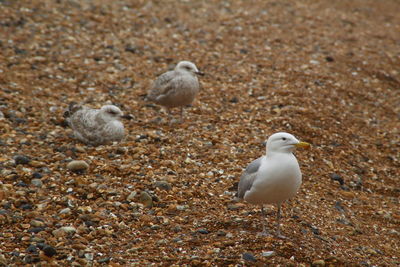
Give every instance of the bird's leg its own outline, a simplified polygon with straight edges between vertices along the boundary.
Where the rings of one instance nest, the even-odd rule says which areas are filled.
[[[262,219],[261,217],[262,222],[263,230],[262,232],[257,235],[259,236],[269,236],[269,234],[266,227],[266,216],[263,205],[261,205],[261,211]]]
[[[280,230],[280,226],[281,212],[281,203],[278,203],[277,216],[277,229],[276,233],[277,237],[282,238],[286,238],[285,236],[281,234]]]
[[[184,114],[184,110],[182,105],[180,109],[181,109],[181,115],[180,122],[182,123],[183,122]]]
[[[169,125],[172,125],[173,123],[173,119],[172,112],[170,108],[166,108],[168,115]]]

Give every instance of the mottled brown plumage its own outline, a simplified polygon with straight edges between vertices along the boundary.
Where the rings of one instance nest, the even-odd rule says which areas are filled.
[[[166,72],[158,77],[154,82],[147,95],[147,99],[165,107],[168,109],[176,107],[181,107],[191,104],[198,93],[199,89],[199,83],[196,75],[203,75],[194,64],[188,61],[182,61],[177,64],[174,70]]]
[[[106,144],[115,141],[121,141],[124,136],[124,125],[118,120],[122,115],[122,111],[117,107],[113,105],[106,105],[99,109],[93,109],[78,105],[72,104],[69,108],[67,122],[73,130],[75,137],[86,144],[97,145]]]

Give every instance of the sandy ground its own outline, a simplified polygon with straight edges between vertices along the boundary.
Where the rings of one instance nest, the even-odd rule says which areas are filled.
[[[400,167],[400,1],[347,1],[84,1],[22,1],[0,0],[0,7],[0,266],[34,265],[39,266],[130,266],[134,265],[247,266],[399,266],[400,236],[399,185]],[[248,163],[266,152],[261,142],[276,131],[286,131],[314,145],[311,149],[296,152],[303,174],[303,184],[297,196],[283,206],[282,230],[288,239],[256,236],[261,229],[259,207],[233,201],[239,176]],[[191,60],[207,75],[201,78],[202,89],[194,104],[186,109],[184,122],[170,125],[165,111],[156,105],[145,102],[144,96],[153,79],[181,60]],[[106,103],[118,105],[131,119],[123,119],[128,137],[119,144],[91,147],[74,141],[62,115],[72,100],[93,107],[99,107]],[[85,160],[90,166],[84,173],[70,172],[66,166],[72,160]],[[268,208],[268,226],[275,230],[275,207]],[[144,192],[151,196],[152,201],[144,202]]]

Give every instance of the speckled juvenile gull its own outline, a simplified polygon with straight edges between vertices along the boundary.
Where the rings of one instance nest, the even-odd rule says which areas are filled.
[[[199,83],[196,75],[205,75],[197,69],[196,65],[188,61],[181,61],[176,66],[174,70],[162,74],[155,80],[147,95],[147,99],[167,108],[169,114],[170,112],[170,108],[179,107],[181,108],[181,120],[183,116],[183,106],[191,104],[198,93],[199,89]]]
[[[125,135],[124,126],[119,120],[122,115],[122,111],[117,106],[111,105],[105,105],[98,109],[93,109],[75,104],[71,104],[67,113],[67,121],[73,131],[75,137],[86,144],[97,145],[106,144],[115,141],[121,141]]]
[[[306,147],[311,146],[307,143],[298,141],[293,135],[284,132],[280,132],[272,135],[268,138],[266,146],[266,154],[250,163],[242,175],[238,187],[238,197],[250,203],[261,205],[261,210],[263,218],[263,230],[262,234],[266,236],[267,232],[265,225],[265,214],[263,204],[277,204],[278,208],[277,215],[277,235],[283,237],[280,232],[280,219],[281,203],[295,195],[301,184],[302,180],[302,175],[296,158],[292,153],[296,147]]]

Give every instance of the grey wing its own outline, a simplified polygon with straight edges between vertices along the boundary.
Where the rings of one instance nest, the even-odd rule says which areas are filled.
[[[156,100],[159,96],[164,94],[173,87],[171,87],[171,82],[176,76],[176,72],[174,71],[169,71],[161,75],[154,81],[152,86],[149,91],[147,97],[151,100]]]
[[[262,162],[263,157],[261,157],[257,159],[252,161],[247,167],[243,173],[240,179],[238,186],[238,197],[242,200],[244,196],[247,191],[250,190],[252,186],[257,175],[258,170],[261,165],[261,160]]]
[[[97,110],[86,108],[84,108],[79,110],[72,115],[70,119],[70,123],[71,127],[74,131],[74,134],[82,141],[86,143],[90,143],[96,139],[94,133],[98,130],[99,126],[95,119],[97,114],[98,114],[99,110]]]

